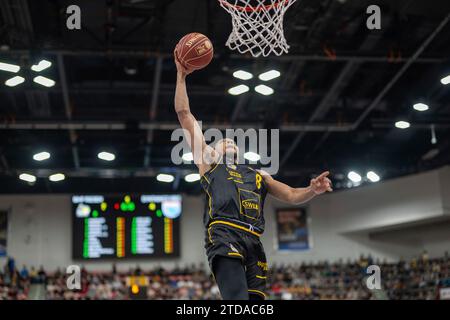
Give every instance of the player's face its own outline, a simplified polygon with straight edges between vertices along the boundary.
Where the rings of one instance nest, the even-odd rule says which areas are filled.
[[[231,139],[224,139],[220,141],[219,141],[216,146],[216,151],[222,154],[223,155],[232,155],[236,156],[237,155],[239,150],[237,146],[233,140]]]

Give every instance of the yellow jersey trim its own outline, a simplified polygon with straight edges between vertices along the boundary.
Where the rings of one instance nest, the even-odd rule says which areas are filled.
[[[212,227],[210,226],[208,229],[209,240],[211,244],[214,244],[212,239],[211,230]]]
[[[210,174],[216,169],[219,164],[220,161],[219,161],[207,171],[203,174],[205,175],[208,174]]]
[[[229,252],[228,255],[231,256],[237,256],[243,258],[243,256],[239,253],[233,252]]]
[[[206,187],[205,189],[204,189],[207,194],[209,199],[208,202],[209,208],[208,213],[211,219],[213,218],[212,215],[212,198],[208,190],[207,189]]]
[[[202,179],[203,177],[209,185],[210,183],[210,182],[206,176],[204,175],[202,175]]]
[[[248,292],[252,293],[256,293],[264,297],[265,298],[267,297],[265,293],[261,291],[254,289],[249,289]]]
[[[216,169],[219,164],[219,162],[217,163],[205,172],[203,173],[205,174],[201,175],[201,178],[205,178],[205,179],[209,185],[210,183],[210,182],[207,177],[206,175],[211,173]]]
[[[262,235],[259,233],[244,227],[230,222],[224,221],[215,221],[211,223],[210,222],[210,226],[217,224],[222,224],[230,226],[238,229],[243,230],[247,232],[257,236],[259,237]]]

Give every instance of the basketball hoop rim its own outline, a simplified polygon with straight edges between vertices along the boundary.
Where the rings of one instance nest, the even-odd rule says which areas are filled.
[[[246,7],[231,4],[226,0],[217,0],[225,6],[234,8],[235,9],[239,11],[254,12],[256,12],[267,11],[289,2],[290,0],[281,0],[273,4],[269,5],[260,5],[256,7],[250,6],[244,6]]]

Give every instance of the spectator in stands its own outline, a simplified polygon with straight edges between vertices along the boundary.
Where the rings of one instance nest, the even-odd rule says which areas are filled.
[[[39,282],[38,275],[38,274],[35,268],[34,267],[33,265],[30,270],[29,276],[30,278],[31,283],[37,283]]]
[[[28,269],[27,269],[25,265],[23,265],[21,271],[20,270],[20,275],[22,279],[28,279],[29,275]]]
[[[6,272],[7,271],[11,276],[15,271],[15,262],[14,258],[10,257],[8,257],[7,266]]]
[[[38,270],[38,275],[39,283],[45,283],[46,281],[46,276],[47,276],[43,266],[41,264],[39,271]]]

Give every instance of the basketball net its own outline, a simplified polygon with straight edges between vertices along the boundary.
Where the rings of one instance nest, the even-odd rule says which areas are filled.
[[[219,0],[220,4],[232,17],[232,31],[225,45],[232,50],[236,50],[243,54],[250,53],[255,57],[263,56],[266,57],[273,53],[278,56],[288,52],[289,46],[284,36],[283,21],[284,15],[287,10],[296,0]],[[271,4],[266,3],[271,2]]]

